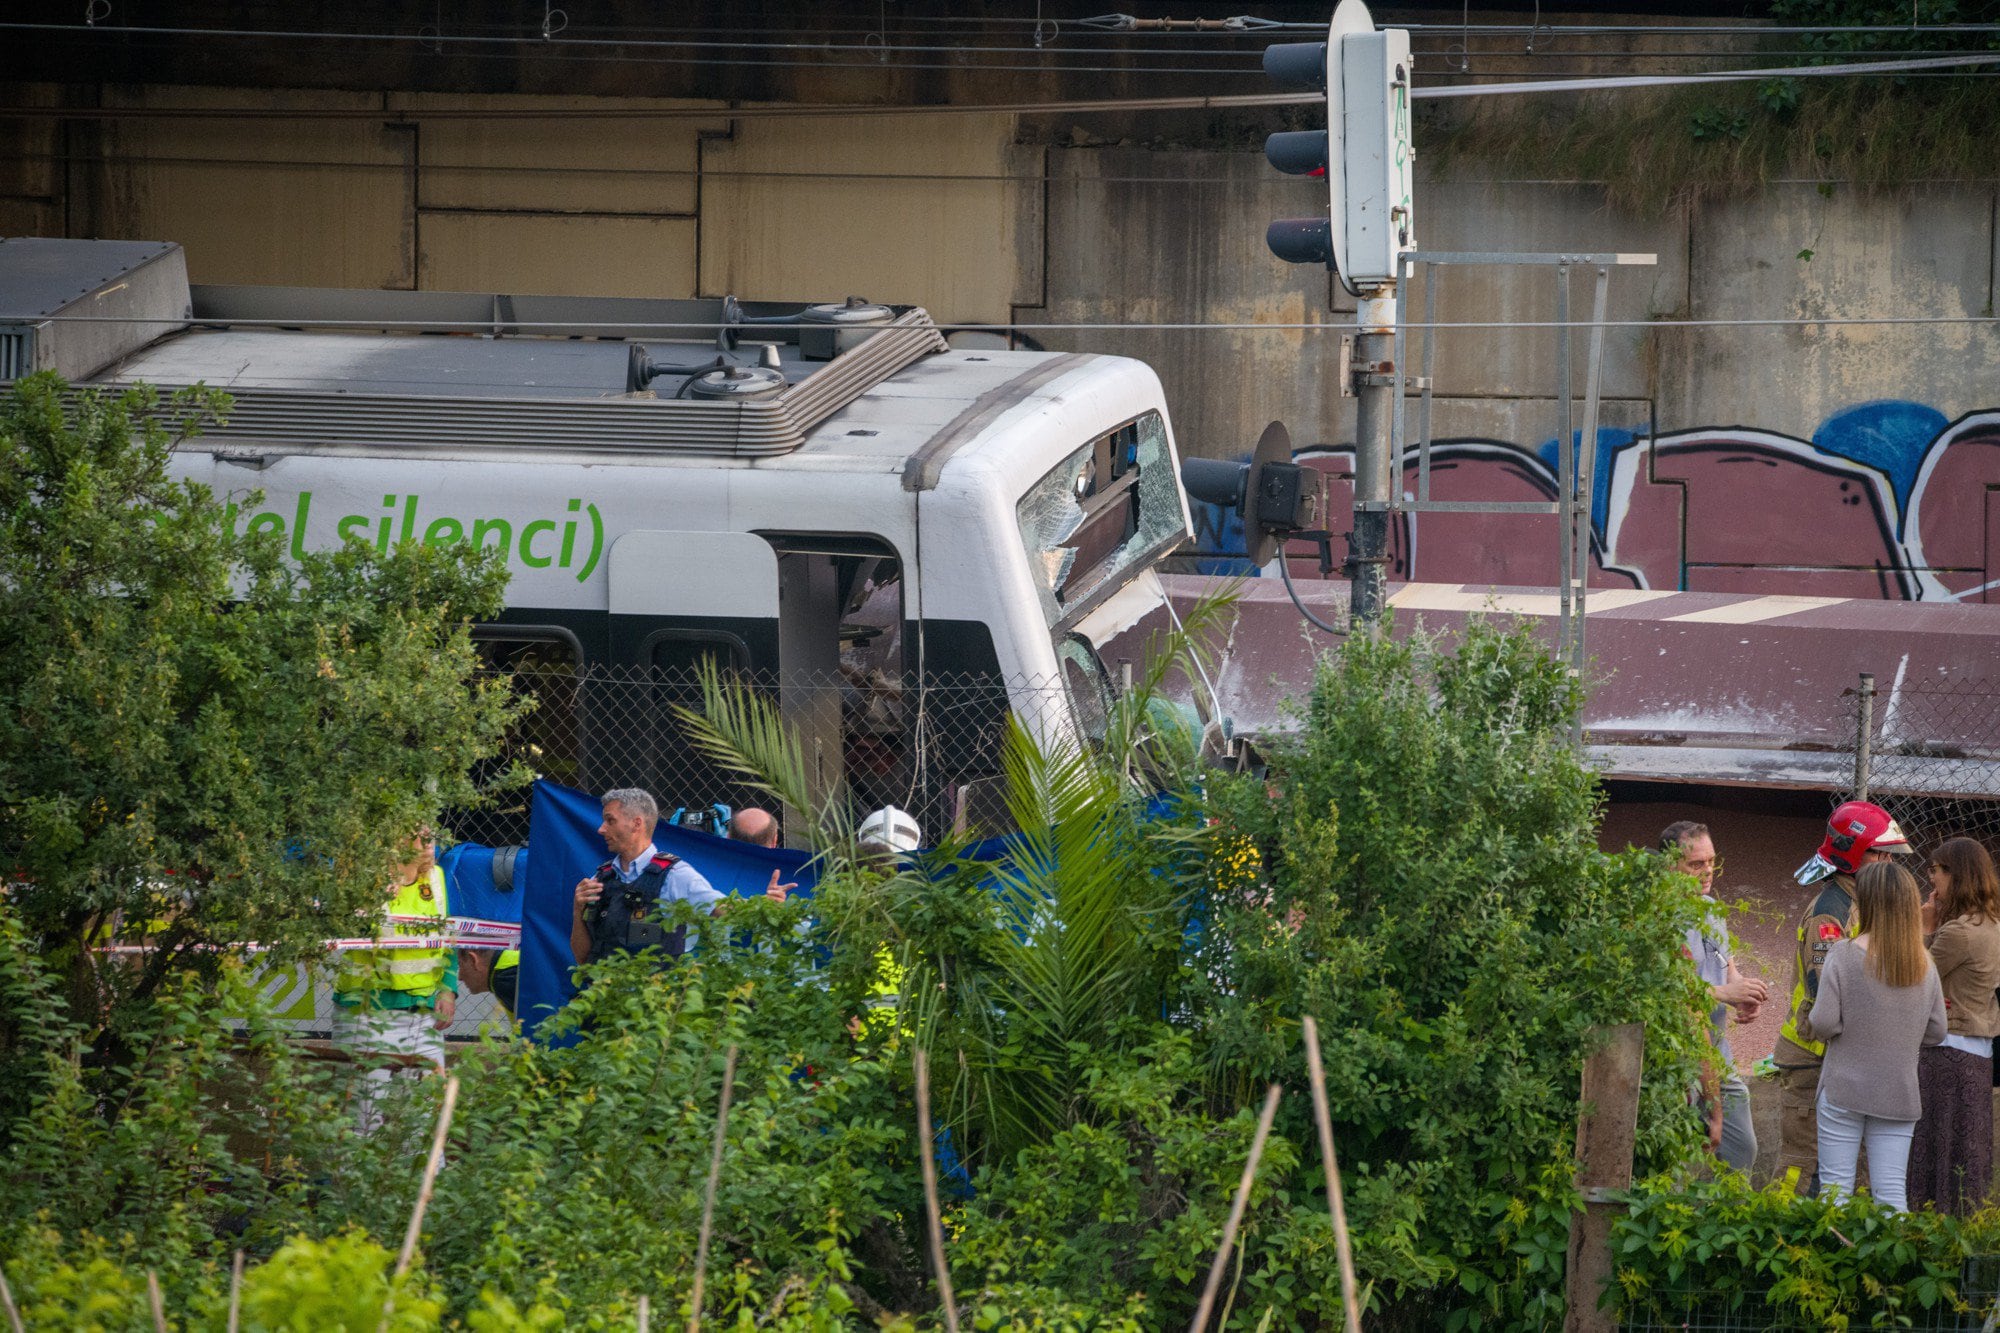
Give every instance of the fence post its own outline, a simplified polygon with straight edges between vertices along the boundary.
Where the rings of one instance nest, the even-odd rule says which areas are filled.
[[[1576,1184],[1583,1196],[1583,1209],[1572,1217],[1567,1256],[1565,1333],[1611,1333],[1616,1327],[1615,1315],[1600,1308],[1600,1299],[1615,1270],[1609,1234],[1618,1204],[1611,1201],[1610,1193],[1630,1187],[1643,1059],[1643,1024],[1627,1024],[1593,1030],[1590,1040],[1595,1043],[1582,1070],[1582,1104],[1576,1140]]]
[[[1853,800],[1868,800],[1872,747],[1872,703],[1875,691],[1873,673],[1862,672],[1860,676],[1857,707],[1857,737],[1854,758]]]

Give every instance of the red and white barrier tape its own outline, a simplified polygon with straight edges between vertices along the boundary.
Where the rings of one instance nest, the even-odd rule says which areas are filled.
[[[520,928],[519,924],[472,918],[449,917],[442,919],[444,929],[418,933],[329,939],[322,943],[329,952],[383,949],[426,949],[449,948],[500,950],[519,947]],[[393,915],[384,918],[391,926],[434,925],[441,921],[436,917]],[[101,947],[100,951],[117,954],[150,953],[153,945],[112,943]],[[269,946],[252,943],[240,946],[246,952],[264,952]]]

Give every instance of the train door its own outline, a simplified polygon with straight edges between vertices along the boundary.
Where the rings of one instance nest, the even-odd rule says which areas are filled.
[[[815,806],[885,800],[906,773],[908,747],[901,743],[900,566],[892,550],[878,538],[815,534],[768,534],[643,531],[624,534],[612,547],[608,565],[610,666],[584,682],[597,788],[634,784],[652,791],[665,813],[699,812],[766,800],[705,755],[688,734],[682,709],[699,706],[703,672],[716,668],[774,700],[795,738]],[[805,822],[782,811],[787,843],[804,844]]]
[[[779,604],[777,558],[767,542],[746,533],[640,530],[623,533],[611,546],[607,559],[607,659],[585,675],[580,703],[589,737],[591,791],[634,786],[651,792],[668,818],[682,811],[693,821],[717,805],[733,808],[751,797],[736,777],[712,762],[688,736],[680,709],[700,707],[702,676],[709,669],[754,682],[776,669],[779,658]]]
[[[797,741],[812,797],[819,806],[844,805],[855,818],[883,804],[908,804],[912,756],[901,647],[902,603],[901,565],[893,549],[880,538],[866,535],[765,533],[777,556],[779,592],[779,665],[776,684],[781,712]],[[802,846],[802,827],[787,819],[786,841]]]

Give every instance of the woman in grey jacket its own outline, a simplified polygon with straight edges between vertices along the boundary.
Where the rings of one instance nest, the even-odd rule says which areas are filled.
[[[1866,1146],[1873,1197],[1895,1211],[1907,1211],[1906,1173],[1912,1133],[1922,1113],[1917,1074],[1920,1048],[1941,1042],[1948,1029],[1939,977],[1923,944],[1918,886],[1913,876],[1899,865],[1884,862],[1864,866],[1856,880],[1857,934],[1834,944],[1828,954],[1809,1021],[1815,1035],[1827,1042],[1816,1111],[1822,1196],[1851,1194],[1861,1148]]]

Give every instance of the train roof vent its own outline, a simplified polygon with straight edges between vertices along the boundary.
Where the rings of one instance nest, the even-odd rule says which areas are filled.
[[[890,323],[895,313],[889,306],[869,302],[860,297],[849,296],[844,303],[814,305],[801,312],[798,337],[801,355],[809,360],[828,360],[861,344],[876,330]]]

